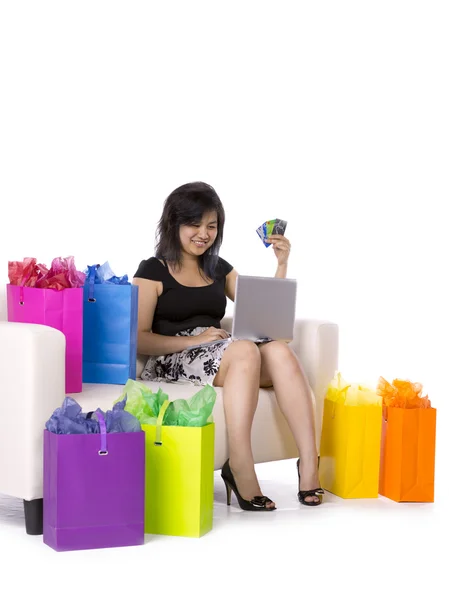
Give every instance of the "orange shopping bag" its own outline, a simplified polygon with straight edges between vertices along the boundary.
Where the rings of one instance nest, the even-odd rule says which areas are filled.
[[[395,501],[422,502],[434,502],[434,480],[436,425],[436,409],[432,408],[427,397],[421,397],[422,385],[394,379],[393,386],[380,377],[378,392],[383,398],[383,417],[379,493]]]

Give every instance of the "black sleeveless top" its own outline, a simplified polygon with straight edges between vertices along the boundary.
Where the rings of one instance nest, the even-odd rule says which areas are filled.
[[[184,330],[197,327],[212,327],[220,328],[220,322],[225,314],[227,300],[225,293],[226,276],[232,271],[233,267],[223,259],[219,258],[215,274],[215,280],[212,284],[201,287],[193,287],[185,286],[177,282],[170,273],[167,267],[162,264],[156,257],[141,262],[134,277],[163,282],[163,291],[158,300],[153,319],[152,332],[163,335],[173,336]]]

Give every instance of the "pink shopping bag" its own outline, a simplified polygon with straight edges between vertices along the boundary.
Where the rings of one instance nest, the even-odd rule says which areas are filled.
[[[83,337],[83,288],[67,288],[59,291],[54,289],[17,286],[7,284],[7,299],[8,321],[14,322],[40,324],[49,326],[61,331],[66,336],[66,393],[77,393],[82,391],[82,359]]]

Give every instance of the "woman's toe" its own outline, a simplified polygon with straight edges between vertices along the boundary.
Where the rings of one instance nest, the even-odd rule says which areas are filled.
[[[312,496],[307,496],[305,497],[305,501],[309,503],[319,503],[320,499],[315,495],[310,495]]]

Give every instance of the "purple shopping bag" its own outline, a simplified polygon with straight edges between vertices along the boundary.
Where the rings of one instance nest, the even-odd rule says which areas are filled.
[[[60,435],[44,430],[44,528],[43,537],[44,543],[56,550],[61,551],[141,545],[144,541],[145,450],[145,432],[107,434],[103,416],[96,412],[100,423],[101,434],[76,434]]]
[[[66,393],[76,393],[82,391],[82,360],[83,338],[83,288],[68,288],[60,291],[48,288],[43,289],[7,284],[7,295],[8,321],[13,322],[41,324],[55,328],[61,331],[66,336]]]

